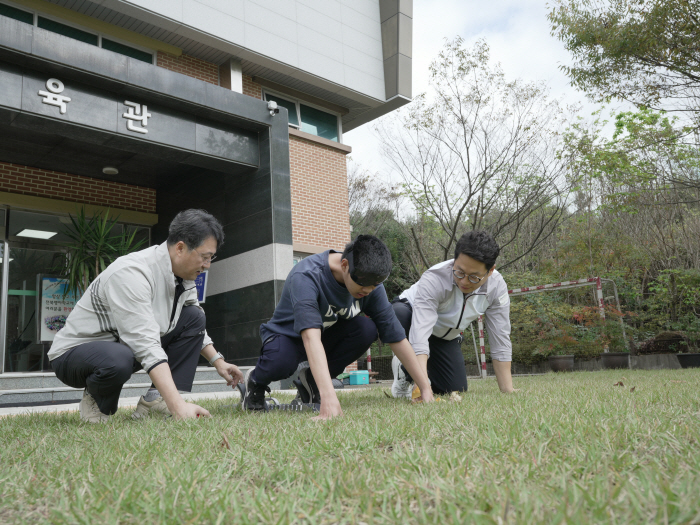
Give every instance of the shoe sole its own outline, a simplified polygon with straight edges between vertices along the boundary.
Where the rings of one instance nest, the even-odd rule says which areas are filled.
[[[401,362],[395,355],[392,360],[392,371],[394,378],[391,389],[392,396],[395,398],[404,398],[411,399],[412,391],[410,388],[411,383],[408,383],[409,387],[409,390],[401,389],[398,385],[400,381],[406,382],[405,377],[400,379],[401,369]]]
[[[314,399],[314,391],[311,386],[308,380],[307,375],[312,373],[311,372],[310,368],[306,368],[301,371],[299,375],[299,379],[301,380],[302,384],[307,391],[309,395],[311,402],[310,404],[320,404],[321,400],[320,397],[320,393],[317,394],[317,399]]]

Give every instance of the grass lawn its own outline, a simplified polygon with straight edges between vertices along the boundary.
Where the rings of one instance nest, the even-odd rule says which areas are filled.
[[[388,399],[380,388],[341,396],[345,417],[323,424],[312,422],[308,413],[245,414],[227,401],[202,402],[215,418],[188,422],[129,420],[130,411],[120,410],[107,426],[82,425],[77,414],[48,414],[0,418],[0,523],[223,523],[240,525],[250,523],[700,523],[700,371],[692,370],[587,372],[516,378],[517,394],[500,395],[494,380],[473,380],[461,403],[443,402],[428,406],[411,406],[407,401]]]

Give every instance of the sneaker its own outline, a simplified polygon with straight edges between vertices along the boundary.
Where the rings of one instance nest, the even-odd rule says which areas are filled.
[[[400,361],[397,356],[394,356],[392,360],[392,369],[394,380],[391,389],[392,396],[396,398],[402,398],[411,399],[413,387],[413,383],[410,378],[406,373]]]
[[[132,416],[133,419],[140,419],[145,418],[151,415],[172,416],[164,400],[161,396],[150,402],[145,401],[144,396],[141,396],[139,400],[136,408]]]
[[[244,383],[245,383],[245,393],[242,402],[242,408],[245,410],[259,411],[260,410],[267,410],[267,404],[265,398],[265,394],[270,392],[269,386],[256,383],[251,376],[255,368],[252,368],[246,372]]]
[[[101,412],[99,409],[95,400],[85,389],[79,407],[80,417],[82,421],[90,423],[105,423],[109,421],[110,416]]]
[[[294,382],[297,384],[302,403],[321,404],[321,396],[309,367],[302,369],[299,373],[299,380]],[[301,388],[299,388],[298,382],[301,382]]]

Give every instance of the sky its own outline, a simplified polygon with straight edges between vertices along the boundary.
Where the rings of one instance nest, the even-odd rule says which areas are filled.
[[[520,78],[530,81],[545,81],[550,87],[552,96],[563,99],[566,104],[582,103],[584,111],[589,114],[598,107],[588,103],[584,95],[570,86],[568,79],[558,66],[571,63],[570,57],[562,43],[550,34],[550,26],[546,17],[548,10],[546,0],[413,0],[413,97],[428,89],[428,67],[443,46],[445,40],[461,36],[469,48],[480,38],[484,38],[491,48],[491,58],[493,62],[500,62],[507,79]],[[372,127],[373,123],[369,123],[344,134],[343,142],[353,147],[352,160],[363,168],[373,172],[387,172]]]

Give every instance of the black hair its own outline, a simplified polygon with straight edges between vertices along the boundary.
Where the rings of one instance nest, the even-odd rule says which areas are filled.
[[[497,258],[500,252],[500,247],[491,234],[486,231],[471,230],[462,235],[458,241],[455,250],[455,260],[462,254],[466,255],[484,264],[489,271],[494,267]]]
[[[348,254],[352,253],[353,262],[355,271],[362,274],[389,275],[392,268],[392,260],[390,251],[384,243],[376,237],[371,235],[358,235],[356,238],[345,246],[341,259],[348,259]]]
[[[169,225],[169,234],[167,240],[168,247],[176,244],[180,241],[184,242],[190,251],[200,246],[207,238],[212,237],[216,240],[218,250],[222,246],[224,239],[223,227],[215,217],[204,210],[198,209],[188,209],[178,213]]]

